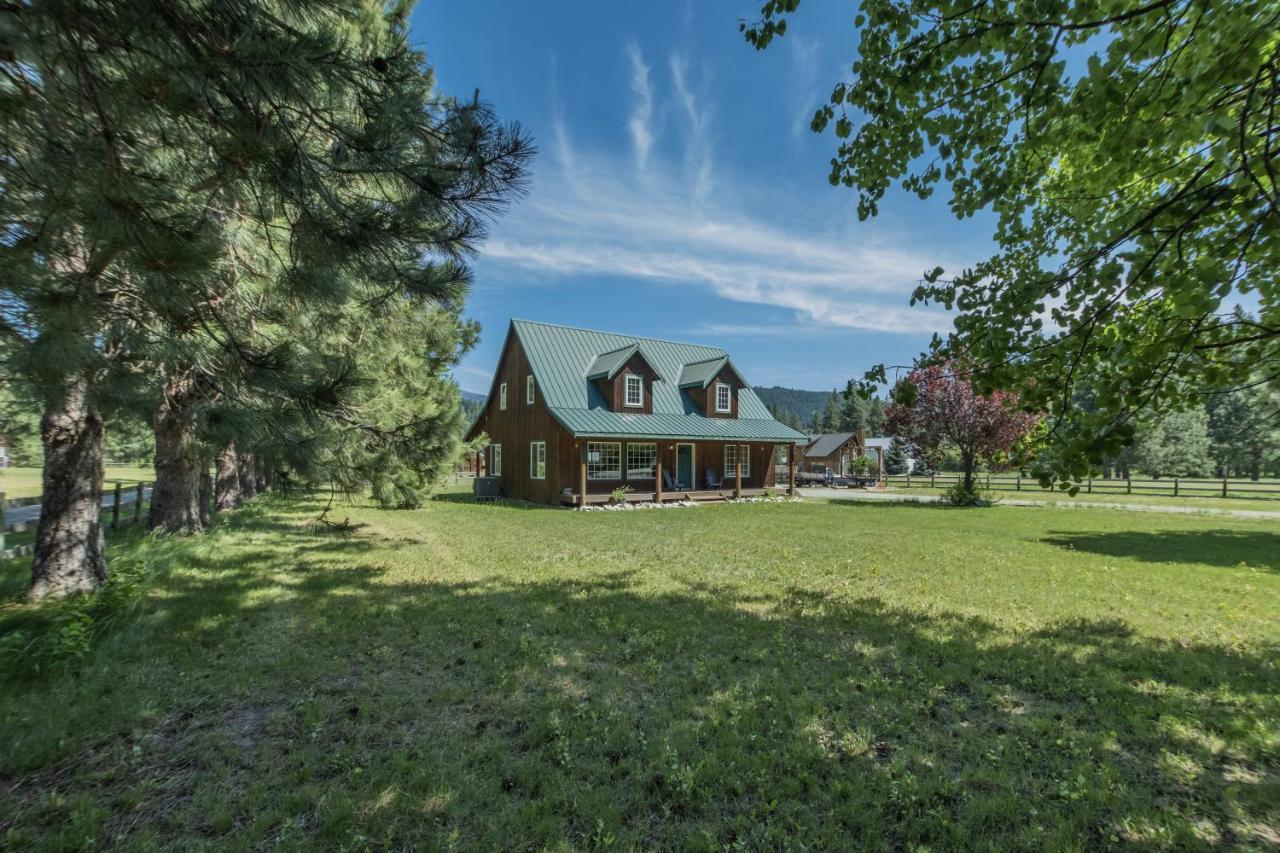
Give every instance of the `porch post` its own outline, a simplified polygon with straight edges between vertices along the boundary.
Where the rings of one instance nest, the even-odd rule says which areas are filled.
[[[739,445],[735,454],[735,499],[741,499],[742,495],[742,479],[741,475],[742,469],[742,451],[748,448],[744,445]]]
[[[579,507],[585,507],[587,503],[587,442],[580,442],[581,451],[580,449],[579,496]]]
[[[794,497],[795,491],[795,443],[788,444],[788,496]]]
[[[659,449],[656,462],[656,467],[655,472],[656,476],[655,483],[655,502],[659,504],[662,502],[663,474],[663,468],[661,460],[661,454]]]

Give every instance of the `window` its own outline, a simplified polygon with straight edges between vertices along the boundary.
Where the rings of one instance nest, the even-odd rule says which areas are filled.
[[[507,408],[507,383],[500,383],[499,392],[499,406],[500,410],[505,411]]]
[[[526,403],[531,406],[535,401],[535,379],[533,375],[528,375],[526,381]]]
[[[633,374],[627,374],[625,377],[625,406],[630,407],[643,407],[643,377]]]
[[[502,444],[494,444],[490,446],[491,463],[490,466],[490,475],[499,477],[502,473]]]
[[[627,479],[655,479],[656,471],[657,443],[637,443],[627,442]]]
[[[621,480],[621,443],[593,442],[587,442],[587,475],[589,480]]]
[[[721,413],[730,413],[732,409],[732,390],[729,385],[722,383],[717,383],[715,391],[715,404],[716,412]]]
[[[726,445],[724,449],[724,476],[726,480],[736,478],[736,467],[740,458],[742,462],[742,477],[745,479],[750,477],[750,458],[748,446]]]
[[[537,441],[530,444],[530,478],[540,480],[545,479],[546,473],[546,443],[542,441]]]

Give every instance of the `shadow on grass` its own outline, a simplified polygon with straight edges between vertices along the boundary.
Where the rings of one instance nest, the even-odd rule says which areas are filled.
[[[1223,529],[1209,530],[1145,532],[1139,531],[1121,531],[1105,533],[1088,533],[1053,531],[1041,541],[1066,549],[1157,563],[1195,563],[1212,566],[1234,567],[1244,565],[1280,573],[1280,533]]]
[[[784,847],[800,838],[816,847],[1089,848],[1122,842],[1137,846],[1262,845],[1280,817],[1275,731],[1280,680],[1276,645],[1245,651],[1135,636],[1120,622],[1077,620],[1014,636],[979,618],[895,609],[874,598],[848,599],[797,586],[769,596],[750,588],[703,585],[655,595],[630,570],[575,580],[534,582],[507,574],[459,582],[403,582],[376,558],[382,540],[320,538],[265,510],[228,524],[250,542],[164,542],[175,565],[134,625],[63,680],[18,686],[0,709],[8,727],[18,704],[50,709],[50,729],[71,733],[67,747],[29,742],[0,762],[0,836],[15,844],[94,837],[177,846],[195,843],[341,845],[361,837],[375,847],[437,846],[453,838],[474,847],[597,846],[610,837],[621,847]]]

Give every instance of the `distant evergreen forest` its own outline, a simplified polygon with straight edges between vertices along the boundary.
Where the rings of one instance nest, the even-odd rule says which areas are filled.
[[[814,391],[773,386],[753,388],[777,420],[794,428],[815,433],[863,430],[867,436],[881,435],[884,424],[884,402],[877,396],[868,401],[855,397],[851,399],[838,391]]]
[[[764,387],[755,386],[754,391],[776,416],[780,413],[790,413],[800,423],[807,426],[812,422],[815,416],[820,416],[833,392],[827,391],[816,391],[796,389],[778,386]]]

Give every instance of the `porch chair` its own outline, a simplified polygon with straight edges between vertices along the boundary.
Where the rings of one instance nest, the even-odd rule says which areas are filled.
[[[679,490],[678,486],[670,470],[664,468],[663,473],[663,488],[670,492],[674,492]]]
[[[707,488],[711,490],[717,490],[719,489],[724,485],[713,468],[709,467],[705,469],[705,476]]]

